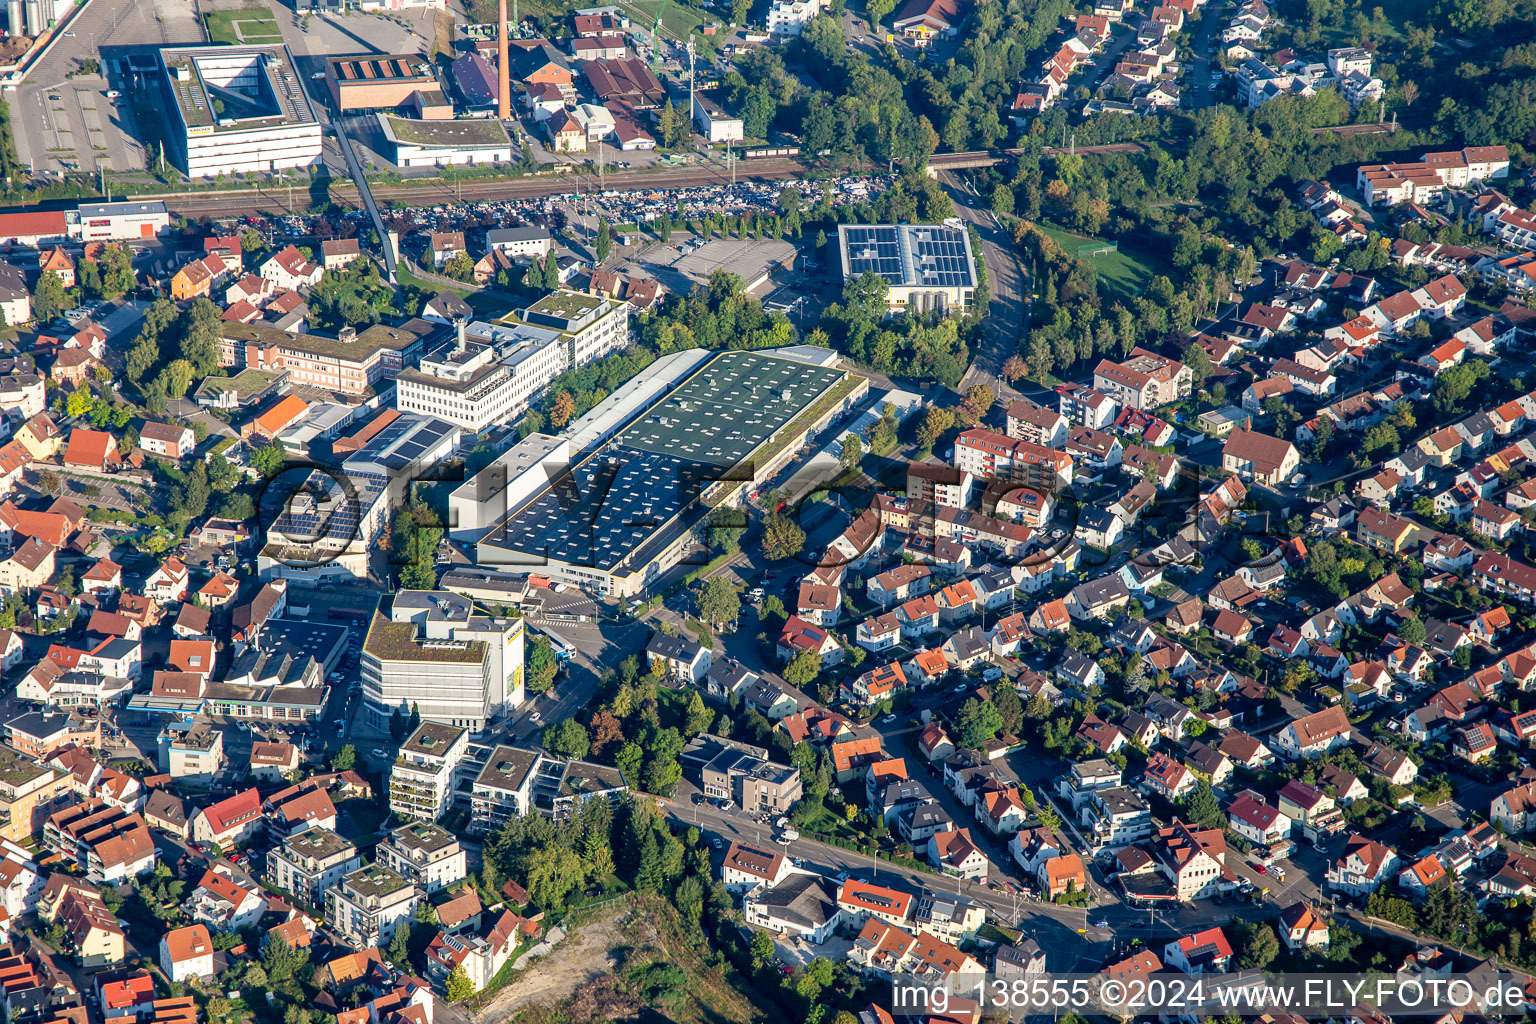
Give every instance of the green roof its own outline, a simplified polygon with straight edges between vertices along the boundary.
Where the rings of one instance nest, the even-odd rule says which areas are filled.
[[[363,646],[364,651],[383,661],[407,661],[465,663],[478,663],[484,660],[486,644],[481,641],[418,640],[416,624],[410,622],[395,623],[376,611]]]
[[[500,121],[491,118],[454,120],[416,120],[380,114],[381,121],[395,141],[404,145],[451,148],[460,147],[511,147],[510,137]]]

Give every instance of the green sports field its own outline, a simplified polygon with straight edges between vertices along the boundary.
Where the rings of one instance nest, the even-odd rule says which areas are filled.
[[[1079,247],[1103,241],[1042,224],[1038,227],[1059,245],[1069,257],[1081,259],[1093,267],[1109,291],[1118,298],[1130,298],[1143,292],[1155,274],[1162,272],[1142,254],[1127,253],[1123,246],[1117,251],[1078,255]]]

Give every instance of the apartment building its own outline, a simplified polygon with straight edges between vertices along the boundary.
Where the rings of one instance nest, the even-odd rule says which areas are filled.
[[[537,751],[500,745],[492,752],[473,784],[471,792],[471,830],[478,834],[488,834],[497,830],[511,817],[525,815],[531,809],[531,789],[536,763],[543,758]]]
[[[356,948],[386,947],[392,939],[397,926],[408,921],[419,896],[415,887],[396,872],[380,864],[361,867],[345,876],[339,884],[325,890],[325,923]]]
[[[10,747],[0,747],[0,839],[23,844],[42,828],[47,818],[70,793],[70,776],[33,762]]]
[[[1180,362],[1137,347],[1122,361],[1101,360],[1094,372],[1094,388],[1114,398],[1125,406],[1141,410],[1154,409],[1188,397],[1192,389],[1192,369]]]
[[[425,894],[436,893],[468,876],[467,854],[455,836],[435,824],[423,822],[414,822],[394,829],[376,849],[376,860],[413,884]]]
[[[357,847],[330,828],[309,828],[292,836],[268,853],[266,881],[275,887],[292,894],[314,908],[324,905],[326,891],[363,865]]]
[[[469,732],[465,728],[424,721],[400,748],[390,772],[389,789],[390,810],[399,817],[420,819],[430,822],[438,821],[448,809],[468,743]]]
[[[980,479],[998,480],[1027,487],[1047,493],[1053,493],[1071,483],[1073,475],[1073,458],[1065,453],[979,428],[962,432],[956,439],[954,453],[954,466]]]

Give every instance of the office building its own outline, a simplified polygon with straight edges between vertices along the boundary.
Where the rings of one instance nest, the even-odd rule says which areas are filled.
[[[470,601],[445,591],[401,591],[394,596],[388,615],[376,612],[364,641],[361,663],[364,709],[371,726],[386,730],[392,717],[417,712],[422,720],[480,732],[495,713],[521,705],[523,698],[524,631],[522,618],[497,618],[476,614]]]
[[[171,135],[183,171],[192,178],[235,173],[262,173],[315,166],[321,162],[322,131],[286,46],[275,44],[163,48],[160,53],[173,118]]]

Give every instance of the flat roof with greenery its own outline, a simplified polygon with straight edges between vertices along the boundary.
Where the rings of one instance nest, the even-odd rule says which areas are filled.
[[[394,623],[376,611],[363,646],[364,651],[383,661],[410,661],[460,663],[478,663],[484,661],[486,644],[482,641],[418,640],[415,623]]]
[[[511,140],[504,126],[497,119],[427,120],[410,119],[381,114],[379,119],[387,137],[398,144],[430,148],[510,148]]]

